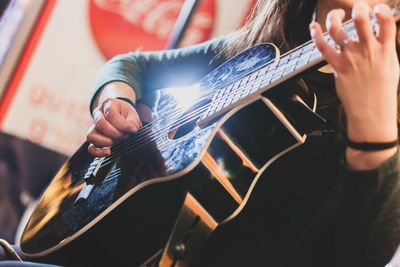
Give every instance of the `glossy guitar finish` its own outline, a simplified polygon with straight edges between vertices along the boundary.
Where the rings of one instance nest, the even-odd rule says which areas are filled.
[[[206,107],[215,93],[237,82],[277,59],[276,48],[268,44],[252,48],[226,63],[204,78],[194,89],[192,95],[197,106],[185,109],[188,100],[179,101],[183,93],[182,89],[163,89],[140,101],[148,106],[139,104],[138,108],[144,117],[151,117],[151,123],[141,129],[138,134],[112,148],[112,155],[102,159],[94,158],[87,153],[87,144],[83,145],[64,165],[42,195],[21,237],[21,250],[29,257],[47,257],[59,264],[74,265],[121,265],[128,262],[130,266],[140,265],[166,244],[188,192],[217,224],[231,219],[242,210],[258,178],[273,161],[281,155],[305,141],[305,134],[321,122],[314,112],[315,102],[313,96],[294,97],[296,92],[287,90],[285,84],[278,86],[274,85],[271,90],[257,92],[201,127],[196,125],[203,113],[195,113],[200,108]],[[151,111],[146,113],[149,106]]]

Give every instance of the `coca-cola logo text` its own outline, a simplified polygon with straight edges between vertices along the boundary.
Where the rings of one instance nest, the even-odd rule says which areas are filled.
[[[91,29],[95,40],[104,56],[108,58],[120,53],[125,53],[129,51],[142,50],[160,50],[165,48],[168,39],[169,39],[183,4],[185,0],[90,0],[89,5],[89,16]],[[208,40],[211,36],[212,30],[215,20],[215,0],[205,0],[200,3],[182,42],[181,46],[199,43]]]

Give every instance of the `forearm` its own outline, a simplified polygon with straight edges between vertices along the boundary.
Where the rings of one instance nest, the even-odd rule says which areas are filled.
[[[217,53],[225,38],[220,38],[198,45],[179,49],[148,52],[137,52],[118,55],[107,62],[100,71],[95,81],[94,86],[92,101],[90,105],[92,110],[102,99],[99,91],[106,87],[108,92],[108,85],[118,81],[128,85],[135,90],[126,90],[129,94],[124,96],[129,97],[131,91],[139,98],[143,95],[154,92],[155,90],[174,86],[190,85],[196,82],[225,61],[222,56],[216,58]],[[111,90],[106,96],[115,96],[115,91]]]

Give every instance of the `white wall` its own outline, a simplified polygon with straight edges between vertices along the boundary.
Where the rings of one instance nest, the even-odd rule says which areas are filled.
[[[84,141],[87,130],[91,123],[88,108],[92,85],[96,75],[106,59],[101,53],[93,38],[88,20],[88,4],[90,0],[57,0],[39,41],[18,85],[15,95],[4,118],[1,130],[19,137],[30,140],[50,149],[69,155]],[[248,4],[251,0],[215,0],[215,4],[217,17],[212,32],[213,37],[230,31],[238,25],[246,14]],[[142,0],[146,1],[162,1],[160,0]]]

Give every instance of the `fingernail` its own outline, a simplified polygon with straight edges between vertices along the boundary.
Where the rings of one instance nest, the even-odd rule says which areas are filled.
[[[311,36],[313,38],[315,34],[315,28],[314,27],[315,23],[313,22],[309,24],[310,37]]]
[[[310,29],[310,34],[313,39],[315,34],[315,29],[313,28]]]
[[[378,14],[380,11],[379,6],[377,5],[375,6],[374,6],[373,10],[373,14]]]
[[[328,15],[326,21],[326,25],[325,25],[327,30],[329,31],[329,30],[331,26],[331,21]]]
[[[357,6],[356,8],[357,4],[355,4],[352,9],[351,17],[354,19],[356,15],[356,10]]]
[[[359,8],[360,8],[361,12],[363,8],[370,10],[369,6],[365,1],[361,1],[356,3],[355,3],[352,10],[352,14],[351,15],[353,19],[355,18]]]

